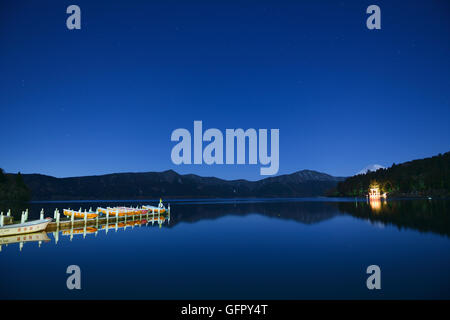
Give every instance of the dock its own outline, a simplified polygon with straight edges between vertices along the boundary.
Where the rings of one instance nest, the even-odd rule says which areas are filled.
[[[106,225],[113,224],[121,222],[123,223],[146,220],[148,222],[157,222],[159,223],[167,218],[168,216],[170,220],[170,210],[167,214],[159,213],[151,213],[135,215],[125,216],[119,216],[117,215],[112,217],[106,216],[99,217],[92,219],[68,219],[57,221],[51,222],[47,227],[46,231],[50,232],[65,230],[75,228],[79,228],[87,226],[93,226],[97,228],[101,225]]]
[[[58,243],[60,234],[70,237],[71,241],[76,234],[82,234],[84,239],[88,234],[93,233],[97,235],[98,231],[103,230],[107,233],[114,230],[132,228],[139,226],[147,225],[156,223],[160,229],[164,222],[170,223],[170,204],[165,212],[156,209],[146,213],[125,215],[121,216],[117,215],[111,216],[108,213],[102,216],[98,215],[94,218],[88,219],[86,214],[84,218],[76,219],[73,214],[71,217],[62,217],[59,210],[55,209],[53,218],[54,220],[48,224],[46,229],[40,233],[34,233],[24,234],[20,236],[0,237],[0,253],[2,250],[2,245],[7,245],[13,243],[19,242],[21,252],[25,242],[39,241],[39,248],[41,243],[50,240],[45,234],[53,234],[56,245]],[[14,221],[10,209],[6,215],[1,213],[0,218],[1,226],[18,223],[25,223],[28,219],[28,209],[22,212],[21,221]],[[40,219],[44,219],[44,208],[40,213]]]
[[[44,231],[19,235],[0,237],[0,253],[2,250],[2,246],[8,246],[8,244],[19,243],[19,249],[21,252],[26,242],[38,242],[39,248],[43,242],[51,241],[47,235],[53,234],[54,243],[58,245],[60,235],[69,237],[70,241],[77,235],[82,235],[83,239],[90,234],[96,237],[99,231],[105,231],[106,235],[110,231],[116,232],[120,229],[126,230],[128,228],[132,229],[135,227],[147,226],[151,223],[152,225],[157,224],[160,229],[163,223],[170,224],[170,204],[168,208],[163,214],[161,211],[151,210],[147,213],[118,216],[120,215],[109,216],[109,214],[102,216],[98,215],[95,219],[87,219],[87,214],[84,219],[75,219],[73,215],[69,217],[62,216],[57,208],[54,212],[54,221],[50,222]],[[1,212],[0,219],[3,225],[18,223],[25,223],[28,219],[28,209],[22,213],[21,221],[14,221],[10,211],[5,216]],[[40,218],[44,219],[44,208],[40,213]]]
[[[170,204],[166,211],[162,212],[157,209],[147,211],[147,213],[125,215],[121,216],[118,214],[110,216],[107,212],[104,216],[99,215],[95,218],[88,219],[86,214],[84,218],[75,219],[74,215],[66,218],[64,215],[62,220],[60,210],[55,209],[53,217],[53,221],[48,224],[46,231],[51,232],[57,229],[64,229],[80,227],[87,225],[89,226],[106,224],[118,222],[127,222],[144,219],[148,221],[150,218],[153,222],[158,216],[158,222],[162,216],[164,220],[167,215],[170,220]],[[9,210],[5,216],[1,211],[0,218],[0,226],[2,226],[17,223],[25,223],[28,219],[28,209],[22,212],[21,219],[20,221],[15,222],[11,214],[11,210]],[[40,220],[44,219],[45,215],[43,208],[40,213]]]

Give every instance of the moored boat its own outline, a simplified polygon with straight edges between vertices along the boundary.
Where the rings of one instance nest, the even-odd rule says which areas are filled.
[[[80,218],[84,219],[86,214],[88,219],[93,219],[97,217],[98,215],[98,213],[94,212],[86,212],[67,209],[64,209],[63,212],[64,215],[70,217],[73,215],[76,218]]]
[[[149,205],[146,205],[142,206],[142,208],[148,210],[149,213],[164,213],[166,212],[166,208],[164,206],[162,202],[162,200],[161,198],[158,207]]]
[[[144,209],[125,207],[114,207],[100,208],[101,207],[97,208],[97,212],[99,212],[105,215],[109,213],[109,216],[117,216],[115,215],[122,216],[127,216],[145,214],[149,211],[145,209]]]
[[[153,206],[147,205],[143,205],[145,206],[141,206],[145,209],[148,210],[149,213],[165,213],[166,211],[166,210],[163,206],[162,208],[160,207]]]
[[[5,225],[7,226],[0,227],[0,236],[5,236],[25,234],[43,231],[47,228],[47,226],[52,220],[52,218],[45,218],[45,219],[30,221],[25,223],[17,224]]]

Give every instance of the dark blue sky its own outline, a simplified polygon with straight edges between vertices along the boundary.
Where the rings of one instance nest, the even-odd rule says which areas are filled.
[[[0,5],[0,164],[7,172],[42,173],[60,177],[121,172],[159,171],[173,169],[181,173],[193,173],[230,179],[235,178],[259,179],[259,165],[173,165],[169,154],[174,144],[169,139],[175,128],[186,128],[193,132],[193,120],[202,120],[205,128],[280,128],[280,175],[307,168],[337,175],[351,175],[372,162],[386,165],[429,156],[450,150],[450,6],[448,1],[105,1],[26,1],[4,0]],[[72,4],[80,5],[82,14],[82,29],[70,31],[66,28],[66,7]],[[369,31],[366,27],[366,8],[372,4],[380,5],[382,30]]]

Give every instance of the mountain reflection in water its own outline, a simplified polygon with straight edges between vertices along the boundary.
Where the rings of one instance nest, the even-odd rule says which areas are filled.
[[[164,223],[170,223],[170,214],[149,215],[149,218],[141,219],[137,217],[133,218],[131,216],[129,221],[118,221],[113,218],[111,218],[109,223],[103,223],[94,225],[90,224],[83,227],[65,227],[60,228],[53,225],[49,227],[45,231],[26,234],[7,236],[0,237],[0,253],[2,250],[2,245],[6,246],[15,243],[19,243],[19,250],[22,251],[25,243],[36,242],[41,246],[43,242],[50,242],[49,234],[52,234],[56,245],[59,241],[61,236],[67,236],[70,240],[77,239],[77,237],[83,239],[90,235],[97,236],[100,231],[107,233],[110,232],[117,232],[121,229],[130,231],[137,227],[158,225],[160,229]]]
[[[131,230],[136,226],[147,226],[155,224],[170,228],[176,227],[179,223],[193,223],[204,220],[212,220],[227,216],[245,216],[251,214],[257,214],[277,219],[284,219],[310,225],[331,219],[337,216],[350,215],[357,218],[369,221],[373,224],[382,225],[392,225],[401,229],[406,228],[450,237],[450,200],[381,200],[368,202],[360,199],[350,199],[305,198],[301,199],[252,199],[230,200],[191,200],[175,201],[172,205],[172,217],[165,215],[156,220],[132,220],[125,222],[116,222],[112,218],[109,224],[104,224],[97,226],[88,226],[84,228],[73,228],[53,230],[48,230],[57,244],[60,235],[67,236],[72,240],[75,235],[82,235],[82,239],[90,234],[97,235],[99,231],[105,232],[122,230]],[[105,205],[105,202],[85,202],[69,203],[53,202],[47,203],[16,204],[12,209],[15,216],[26,208],[30,208],[30,219],[38,218],[40,210],[43,208],[48,215],[57,208],[70,207],[81,207],[85,208]],[[4,240],[1,244],[20,243],[20,250],[23,246],[23,243],[36,241],[40,243],[49,241],[38,235],[24,239],[13,237]],[[107,202],[108,205],[114,206],[120,204],[115,202]],[[0,210],[7,211],[6,207]]]
[[[422,232],[429,232],[450,237],[450,201],[446,200],[394,200],[390,201],[380,201],[375,206],[371,203],[361,202],[339,202],[339,210],[343,213],[349,214],[355,217],[386,225],[391,225],[396,226],[400,229],[408,228]]]
[[[5,299],[141,299],[377,299],[417,299],[421,298],[448,299],[450,295],[450,281],[449,200],[388,200],[372,205],[364,199],[305,198],[295,199],[171,200],[170,222],[168,217],[153,219],[136,217],[126,221],[99,219],[99,224],[80,225],[57,230],[55,223],[43,234],[5,239],[0,254],[0,273],[9,275],[0,279],[0,298]],[[43,207],[46,216],[53,216],[54,209],[107,206],[123,206],[125,202],[95,202],[49,203],[32,203],[24,206],[22,210],[29,208],[29,219],[37,219]],[[384,288],[381,292],[374,292],[366,288],[366,269],[371,263],[382,267]],[[79,294],[67,289],[65,273],[68,265],[79,265],[83,275],[83,289]],[[146,270],[157,273],[163,270],[162,277],[140,277],[138,281],[130,281],[128,277],[119,277],[120,270]],[[147,204],[153,201],[128,201],[129,206]],[[11,208],[16,218],[20,218],[20,206],[17,211]]]

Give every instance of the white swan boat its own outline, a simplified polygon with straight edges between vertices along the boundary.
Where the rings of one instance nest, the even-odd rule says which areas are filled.
[[[17,224],[6,225],[2,227],[0,227],[0,237],[5,236],[24,234],[32,233],[37,232],[44,231],[49,223],[52,221],[52,218],[45,218],[45,219],[30,221],[25,223]]]

